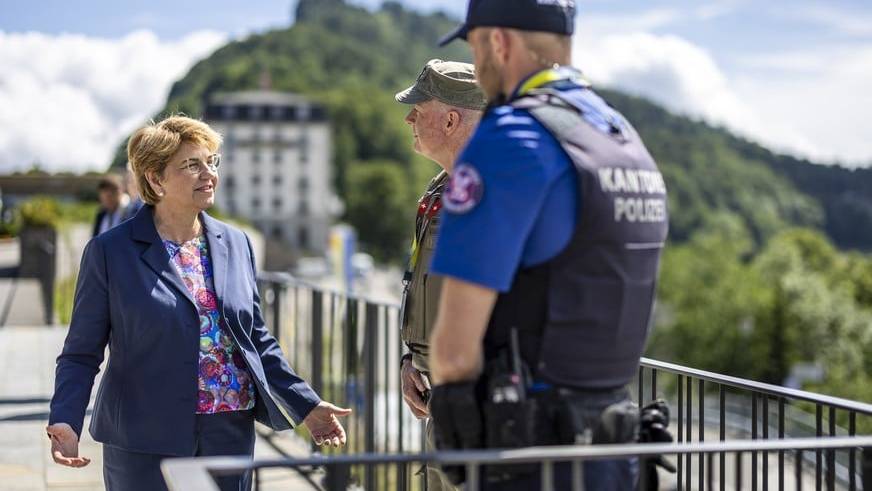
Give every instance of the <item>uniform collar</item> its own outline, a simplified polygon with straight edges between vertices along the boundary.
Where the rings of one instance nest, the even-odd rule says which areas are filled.
[[[509,100],[513,100],[523,96],[535,89],[555,84],[559,82],[567,82],[585,87],[590,85],[579,70],[570,66],[559,66],[559,67],[544,69],[531,74],[520,82],[520,83]]]

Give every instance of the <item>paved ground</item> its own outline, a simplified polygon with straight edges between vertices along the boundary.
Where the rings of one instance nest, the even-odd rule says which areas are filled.
[[[0,489],[7,491],[103,491],[101,472],[101,447],[85,434],[81,446],[81,454],[92,458],[92,464],[82,469],[69,469],[54,464],[49,457],[49,442],[43,430],[47,422],[48,403],[53,387],[54,359],[60,350],[66,331],[64,327],[0,327],[0,417]],[[297,475],[288,471],[279,471],[263,475],[261,490],[312,490],[312,486]],[[307,447],[292,435],[284,435],[276,442],[284,451],[304,456]],[[256,457],[277,457],[280,455],[260,436],[256,448]]]

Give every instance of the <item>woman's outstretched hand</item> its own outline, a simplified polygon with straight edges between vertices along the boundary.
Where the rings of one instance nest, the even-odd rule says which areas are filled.
[[[90,463],[90,459],[78,455],[79,440],[77,435],[70,425],[63,423],[57,423],[47,427],[46,432],[51,441],[51,452],[53,460],[60,465],[77,468],[86,466]]]
[[[304,420],[302,424],[306,426],[311,434],[314,442],[318,445],[322,445],[339,447],[346,443],[346,432],[336,416],[346,416],[352,413],[352,409],[346,409],[338,407],[328,402],[323,401],[312,410]]]

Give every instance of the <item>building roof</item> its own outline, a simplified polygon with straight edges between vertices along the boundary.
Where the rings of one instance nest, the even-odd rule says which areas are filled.
[[[220,92],[213,94],[208,101],[213,104],[227,104],[240,105],[244,104],[271,105],[290,105],[313,104],[310,100],[303,96],[295,93],[266,90],[258,90],[254,91]]]

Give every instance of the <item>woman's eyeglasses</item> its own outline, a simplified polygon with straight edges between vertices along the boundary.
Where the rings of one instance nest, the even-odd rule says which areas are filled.
[[[198,176],[202,174],[204,167],[207,172],[217,173],[220,165],[221,155],[219,154],[213,154],[208,156],[205,161],[199,160],[201,159],[192,158],[185,160],[180,167],[180,170],[184,171],[192,176]]]

